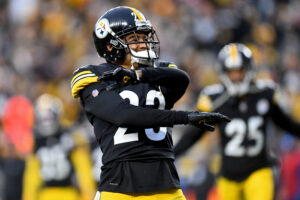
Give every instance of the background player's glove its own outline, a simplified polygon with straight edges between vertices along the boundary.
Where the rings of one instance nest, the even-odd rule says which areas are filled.
[[[129,69],[129,70],[122,67],[119,67],[114,70],[105,72],[104,71],[103,75],[98,78],[99,81],[111,80],[115,80],[119,86],[125,86],[131,84],[137,83],[139,80],[139,78],[135,70]]]
[[[219,113],[209,112],[189,112],[188,115],[188,124],[201,128],[203,128],[210,131],[214,131],[214,125],[220,122],[227,122],[232,121],[228,117]]]

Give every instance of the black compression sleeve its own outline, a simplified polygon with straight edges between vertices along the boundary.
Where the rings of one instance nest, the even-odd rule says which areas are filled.
[[[177,157],[181,155],[185,152],[197,142],[201,137],[204,133],[205,131],[199,128],[197,128],[193,126],[188,126],[190,127],[187,127],[183,135],[180,139],[178,143],[175,145],[174,150],[175,156]]]
[[[96,117],[121,127],[151,128],[154,127],[165,126],[170,127],[177,124],[187,124],[188,120],[187,116],[187,112],[183,111],[178,111],[162,110],[140,107],[132,105],[128,101],[123,99],[116,93],[103,90],[100,93],[96,98],[89,94],[92,89],[93,91],[93,86],[88,86],[83,92],[82,99],[85,111],[92,114]]]
[[[179,87],[177,86],[183,87],[187,87],[189,83],[189,77],[187,73],[179,69],[162,67],[152,68],[148,67],[150,68],[143,68],[142,71],[142,76],[141,81],[153,84],[168,86],[173,87]]]
[[[272,111],[271,115],[273,120],[278,126],[292,134],[298,137],[300,137],[300,124],[295,121],[289,116],[276,104],[275,104],[273,105],[272,106]]]
[[[186,90],[190,81],[189,77],[187,73],[179,69],[174,68],[158,67],[156,68],[143,68],[142,71],[142,76],[141,81],[144,82],[161,86],[161,89],[165,97],[166,96],[167,97],[168,105],[173,105],[178,99],[182,97]]]

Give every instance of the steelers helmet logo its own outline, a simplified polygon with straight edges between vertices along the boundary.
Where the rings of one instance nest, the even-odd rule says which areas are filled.
[[[105,38],[107,36],[109,27],[109,22],[106,18],[102,18],[104,19],[101,19],[96,23],[95,28],[95,32],[97,37],[101,39]]]

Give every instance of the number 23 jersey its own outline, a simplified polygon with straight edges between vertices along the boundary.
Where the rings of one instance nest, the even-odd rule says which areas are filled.
[[[221,172],[224,177],[234,180],[240,181],[246,178],[254,171],[261,168],[271,166],[271,161],[268,154],[266,136],[268,120],[272,119],[272,111],[275,105],[277,106],[276,94],[272,82],[266,81],[258,81],[252,85],[250,93],[244,97],[229,97],[223,85],[217,84],[219,85],[208,86],[202,91],[198,99],[197,108],[202,111],[210,111],[219,112],[231,118],[231,122],[218,124],[221,137],[221,143],[222,165]]]
[[[174,78],[179,77],[184,77],[183,72],[177,69],[169,69],[168,63],[165,67],[160,64],[160,68],[151,72],[152,81],[124,86],[111,91],[106,90],[107,86],[112,85],[114,81],[97,82],[97,77],[94,81],[91,76],[89,80],[85,78],[89,73],[98,76],[107,71],[112,70],[117,66],[110,64],[103,64],[100,66],[92,66],[78,70],[73,77],[73,88],[76,88],[76,79],[82,76],[86,82],[96,82],[88,84],[80,95],[82,104],[85,109],[89,121],[93,124],[95,135],[103,153],[103,164],[99,189],[114,192],[144,192],[168,189],[171,188],[179,188],[179,179],[174,164],[173,142],[171,136],[171,127],[167,126],[174,123],[169,114],[163,112],[155,118],[149,118],[149,115],[156,110],[170,110],[179,97],[177,93],[184,93],[187,85],[183,84],[182,88],[177,86],[178,83],[168,83],[168,80],[163,80],[164,73],[159,73],[152,75],[158,71],[174,74]],[[119,125],[120,118],[129,122],[124,125]],[[147,110],[147,115],[140,115],[141,108]],[[153,126],[153,124],[161,125],[163,121],[171,121],[163,126]],[[89,106],[93,104],[97,106],[89,112]],[[163,83],[159,86],[155,82]],[[163,68],[167,68],[166,72]],[[99,103],[100,101],[106,104]]]

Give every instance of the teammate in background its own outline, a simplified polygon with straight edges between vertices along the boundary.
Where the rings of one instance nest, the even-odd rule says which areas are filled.
[[[100,57],[104,58],[108,62],[98,65],[89,65],[78,69],[74,72],[71,84],[73,97],[80,98],[82,106],[89,120],[94,127],[94,133],[103,153],[101,177],[95,200],[118,199],[127,200],[132,198],[145,200],[150,199],[185,199],[181,190],[179,179],[174,163],[173,143],[171,136],[171,126],[178,124],[190,124],[199,127],[214,129],[213,125],[220,121],[230,121],[227,117],[217,113],[209,113],[178,111],[170,111],[174,104],[184,93],[189,83],[189,78],[187,74],[179,69],[173,64],[165,62],[154,62],[159,56],[159,40],[151,24],[140,11],[130,7],[117,7],[110,10],[100,17],[96,24],[93,33],[94,43]],[[211,125],[205,124],[209,121]]]
[[[268,120],[271,120],[280,127],[297,136],[300,134],[300,125],[283,112],[278,103],[278,92],[274,83],[270,81],[260,80],[254,81],[255,73],[251,50],[242,44],[236,43],[231,43],[223,47],[218,55],[218,65],[219,76],[222,83],[215,85],[205,87],[200,94],[197,105],[198,111],[216,112],[220,112],[228,116],[232,119],[230,123],[219,123],[219,129],[221,140],[221,154],[222,158],[221,175],[217,181],[218,191],[222,200],[236,200],[243,199],[248,200],[252,199],[259,200],[272,200],[274,197],[274,180],[272,172],[272,160],[269,156],[266,141]],[[175,155],[177,156],[181,154],[191,146],[203,135],[204,131],[194,130],[188,130],[175,147]]]
[[[23,200],[88,200],[92,199],[96,190],[96,185],[91,174],[91,163],[90,152],[84,140],[83,136],[71,133],[69,130],[62,127],[60,121],[60,116],[63,109],[61,100],[49,94],[42,94],[36,101],[34,106],[35,110],[35,141],[34,154],[27,159],[24,177],[23,192]]]

